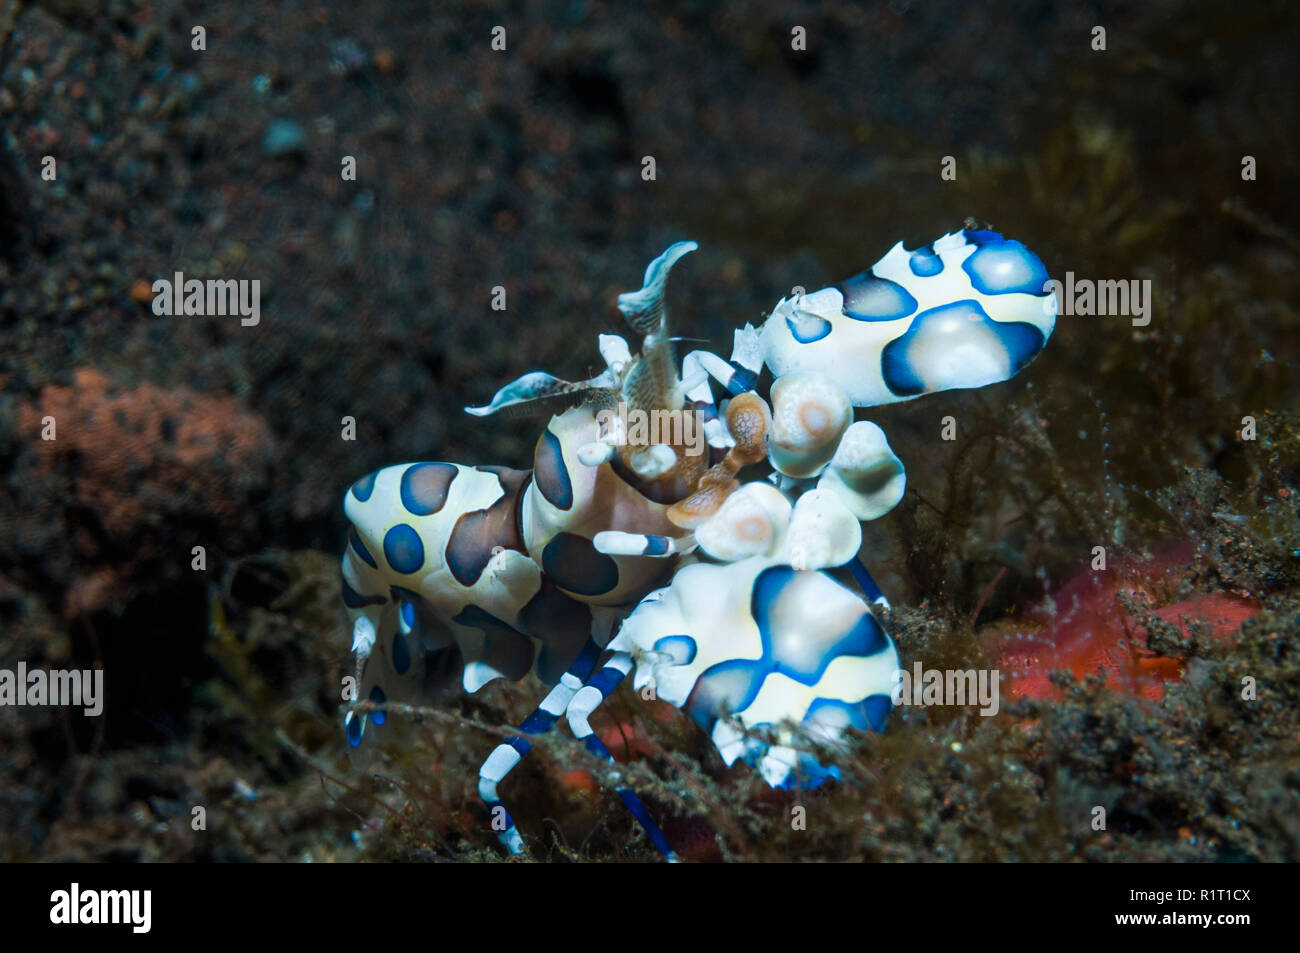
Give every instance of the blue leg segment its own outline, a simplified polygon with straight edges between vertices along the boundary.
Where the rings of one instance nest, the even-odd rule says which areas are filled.
[[[850,561],[849,566],[854,578],[871,604],[887,609],[889,608],[889,603],[878,585],[860,560],[856,556]]]
[[[532,743],[522,737],[514,737],[497,746],[482,765],[479,774],[479,793],[502,844],[513,854],[522,854],[526,848],[511,816],[499,799],[498,785],[532,748]],[[519,726],[519,730],[531,735],[541,735],[551,730],[592,671],[603,650],[590,638],[579,656],[539,705]]]
[[[589,723],[589,716],[614,690],[631,670],[632,662],[629,654],[620,652],[615,654],[575,695],[567,707],[566,716],[576,739],[582,739],[591,752],[610,762],[615,762],[613,756],[595,734]],[[656,848],[668,861],[675,862],[678,858],[634,791],[620,787],[616,792],[645,832]]]

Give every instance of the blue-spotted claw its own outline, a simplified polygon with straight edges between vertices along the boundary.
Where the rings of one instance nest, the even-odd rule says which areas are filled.
[[[910,252],[900,242],[867,271],[831,287],[781,300],[761,328],[739,331],[732,363],[747,361],[754,371],[756,354],[776,378],[799,372],[819,373],[834,379],[858,408],[886,404],[948,389],[979,387],[1011,378],[1039,353],[1053,332],[1058,306],[1042,261],[1021,243],[991,231],[965,229]]]

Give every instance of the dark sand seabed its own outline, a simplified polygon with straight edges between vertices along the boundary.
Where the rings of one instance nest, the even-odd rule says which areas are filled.
[[[61,708],[0,708],[0,860],[494,859],[502,856],[475,792],[479,762],[540,696],[537,683],[497,684],[418,719],[394,716],[367,771],[346,759],[337,686],[351,664],[337,573],[346,486],[382,464],[424,459],[529,466],[537,419],[474,420],[460,411],[531,368],[577,380],[598,369],[595,334],[621,330],[614,296],[639,286],[644,264],[678,238],[702,245],[673,275],[671,306],[678,331],[726,350],[733,328],[758,319],[795,285],[816,289],[862,270],[901,239],[914,248],[976,217],[1034,248],[1054,277],[1150,280],[1152,320],[1063,314],[1044,354],[1010,383],[868,410],[908,468],[909,492],[897,510],[866,528],[863,557],[895,606],[886,621],[906,666],[1008,670],[999,716],[964,708],[901,709],[883,735],[857,737],[841,783],[798,794],[774,794],[743,764],[728,769],[691,720],[623,688],[596,721],[672,842],[690,859],[1238,861],[1300,860],[1300,407],[1296,358],[1300,277],[1297,15],[1293,3],[1091,3],[612,3],[442,4],[50,2],[0,4],[0,668],[103,668],[107,702],[99,719]],[[557,734],[502,789],[537,859],[652,859],[655,855],[580,746]],[[260,280],[261,318],[155,316],[150,283],[175,274]],[[1097,586],[1090,570],[1094,547],[1106,547],[1113,575]],[[1076,613],[1099,621],[1082,649]],[[793,26],[807,27],[808,50],[789,49]],[[507,27],[507,52],[489,48],[494,25]],[[508,289],[508,311],[488,307],[495,285]],[[357,181],[340,180],[343,155],[357,158]],[[956,441],[938,439],[944,416],[958,420]],[[342,417],[356,418],[357,440],[339,439]],[[789,824],[793,804],[807,807],[807,830]],[[58,440],[40,439],[45,416],[58,420]],[[942,157],[955,157],[957,180],[940,179]],[[207,50],[191,50],[193,26],[205,26]]]

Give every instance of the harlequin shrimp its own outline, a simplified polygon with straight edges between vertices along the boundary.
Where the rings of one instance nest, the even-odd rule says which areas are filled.
[[[871,610],[887,601],[858,558],[862,522],[883,516],[903,497],[906,470],[875,423],[854,420],[854,410],[947,389],[984,386],[1012,377],[1042,349],[1053,329],[1057,305],[1041,262],[1022,244],[970,227],[910,253],[899,243],[871,269],[829,289],[781,300],[761,327],[737,330],[730,360],[699,349],[688,354],[677,371],[662,298],[668,272],[696,243],[679,241],[648,266],[642,289],[619,297],[619,309],[643,341],[635,358],[622,337],[600,335],[605,372],[576,384],[534,371],[501,388],[487,406],[466,410],[481,417],[509,406],[565,400],[579,405],[552,417],[537,444],[532,472],[431,462],[389,467],[354,483],[344,502],[352,527],[343,564],[343,596],[351,617],[361,697],[380,704],[417,681],[417,654],[458,649],[464,661],[463,687],[471,693],[494,678],[536,673],[553,689],[520,727],[526,735],[548,731],[562,716],[593,752],[613,760],[588,723],[591,712],[635,669],[634,684],[687,711],[711,736],[727,764],[746,759],[774,786],[809,785],[839,774],[806,751],[808,736],[833,744],[847,728],[879,731],[886,720],[899,655]],[[642,411],[695,410],[707,435],[708,454],[689,454],[684,440],[631,443],[610,407],[619,399]],[[494,816],[506,818],[501,840],[511,852],[523,852],[523,841],[496,795],[499,784],[531,747],[525,738],[499,744],[480,769],[480,794]],[[662,854],[673,852],[633,791],[617,791]],[[368,716],[350,711],[345,715],[349,742],[359,745]],[[766,461],[770,474],[741,482],[741,469]],[[770,403],[754,390],[765,370],[771,372]],[[728,395],[716,402],[714,382]]]
[[[592,380],[572,384],[541,372],[527,374],[500,390],[487,407],[466,409],[481,416],[514,405],[570,402],[579,404],[551,417],[536,445],[532,471],[436,462],[390,466],[360,479],[346,492],[344,508],[351,525],[342,566],[343,597],[352,625],[358,697],[378,704],[415,693],[427,657],[457,651],[463,664],[462,687],[472,693],[499,676],[518,680],[533,670],[553,690],[520,729],[529,733],[548,729],[592,672],[618,620],[671,574],[673,563],[599,552],[590,538],[611,529],[662,541],[665,555],[681,530],[668,518],[673,507],[693,497],[709,465],[701,445],[682,432],[677,443],[638,445],[619,432],[619,417],[603,413],[619,401],[644,414],[680,411],[687,402],[674,361],[663,305],[663,286],[674,263],[695,245],[681,242],[648,266],[643,289],[620,297],[619,308],[644,341],[635,358],[624,338],[602,334],[599,343],[607,370]],[[529,748],[519,740],[499,748],[483,767],[480,790],[490,809],[500,808],[494,787]],[[728,473],[763,457],[762,432],[735,440],[731,435],[716,468]],[[345,720],[350,745],[360,745],[368,721],[381,726],[386,715],[348,712]],[[718,441],[724,429],[710,403],[701,413]],[[511,823],[504,838],[513,851],[523,847]]]

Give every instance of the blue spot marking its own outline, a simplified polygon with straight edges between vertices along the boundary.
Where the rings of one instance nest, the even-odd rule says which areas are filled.
[[[932,242],[912,252],[909,258],[909,266],[912,273],[918,277],[932,277],[942,272],[943,268],[942,259],[935,253]]]
[[[559,438],[548,427],[540,439],[535,453],[534,466],[534,482],[538,489],[546,500],[559,509],[567,510],[573,506],[573,492],[571,479],[564,461],[562,448]]]
[[[396,571],[403,574],[411,574],[420,570],[424,563],[425,557],[423,544],[416,530],[408,524],[397,524],[386,533],[383,544],[384,554],[390,566]]]
[[[1008,355],[1010,370],[1008,377],[1015,375],[1041,351],[1046,340],[1038,328],[1026,322],[997,322],[992,320],[978,303],[972,300],[963,300],[928,310],[917,316],[906,332],[885,346],[881,355],[882,376],[888,388],[898,396],[915,396],[927,392],[927,386],[918,373],[912,359],[912,353],[928,335],[931,339],[925,347],[938,346],[934,338],[950,335],[954,343],[961,343],[961,335],[972,327],[970,322],[982,323],[982,328],[996,335]],[[935,390],[944,390],[946,386],[938,386]]]
[[[355,748],[359,746],[361,740],[364,727],[362,718],[354,713],[349,712],[345,718],[345,727],[348,741],[350,746]]]
[[[816,315],[804,314],[797,321],[788,315],[785,319],[788,327],[796,342],[803,344],[812,343],[822,339],[829,335],[832,329],[831,323]]]
[[[611,591],[618,585],[619,575],[617,564],[611,557],[596,550],[590,539],[569,532],[559,532],[542,550],[542,570],[561,588],[580,595],[600,595]]]
[[[873,655],[887,648],[888,642],[883,629],[868,607],[852,631],[846,635],[844,641],[835,647],[836,655]]]
[[[866,606],[853,626],[844,632],[826,633],[823,641],[813,644],[810,635],[796,640],[793,646],[787,639],[776,640],[773,630],[773,621],[786,590],[800,575],[791,567],[777,566],[762,571],[755,581],[751,601],[751,613],[757,624],[763,640],[764,658],[772,670],[808,685],[813,685],[821,678],[832,660],[841,655],[868,657],[882,650],[887,644],[883,631]],[[774,650],[774,642],[780,646]]]
[[[881,732],[893,706],[892,700],[888,695],[877,694],[868,697],[863,703],[869,725],[875,732]]]
[[[401,622],[405,627],[405,631],[409,632],[415,626],[415,615],[414,604],[402,600],[399,604],[399,611]]]
[[[803,722],[819,721],[825,724],[849,727],[859,731],[868,731],[881,732],[893,706],[890,696],[880,694],[874,694],[856,703],[848,703],[834,699],[820,698],[814,699]],[[840,717],[819,718],[815,717],[828,711],[837,713]]]
[[[772,667],[766,656],[765,646],[765,658],[758,660],[729,660],[717,663],[701,674],[683,707],[702,728],[709,731],[723,711],[734,713],[743,710],[753,702]]]
[[[394,669],[399,675],[404,675],[411,667],[411,654],[406,636],[399,632],[393,636],[392,660]]]
[[[372,495],[376,480],[377,473],[371,473],[358,480],[351,486],[350,491],[359,501],[366,502]]]
[[[818,697],[811,703],[803,720],[805,723],[818,722],[829,726],[850,727],[859,730],[865,730],[867,726],[866,714],[860,704],[852,704],[839,700]],[[825,715],[830,712],[830,717],[817,717]]]
[[[1012,240],[980,245],[962,264],[962,268],[969,276],[974,287],[980,292],[987,295],[1018,293],[1041,295],[1049,277],[1041,260],[1022,243]]]
[[[669,541],[668,537],[657,535],[647,535],[643,555],[650,556],[662,556],[668,553],[669,547]]]
[[[366,563],[373,568],[378,569],[377,563],[360,538],[353,526],[349,531],[349,541],[352,547],[359,557]]]
[[[445,503],[450,487],[458,472],[454,465],[443,463],[421,463],[407,468],[402,475],[399,488],[401,502],[407,511],[418,516],[427,516],[439,512]]]
[[[880,278],[868,271],[851,278],[837,286],[844,297],[843,313],[850,318],[863,321],[883,321],[896,320],[912,314],[918,306],[916,299],[902,286],[890,280]]]
[[[675,665],[688,665],[693,662],[697,654],[697,644],[695,639],[687,635],[674,635],[660,638],[654,645],[654,651],[664,653],[671,656]]]
[[[824,766],[814,757],[804,752],[798,752],[797,767],[790,772],[778,787],[783,790],[806,790],[818,788],[828,780],[841,780],[841,772],[837,766]],[[754,757],[754,761],[760,760]]]
[[[979,246],[1001,242],[1004,240],[1002,235],[994,231],[983,229],[963,229],[963,236],[969,244]]]
[[[778,601],[800,574],[789,566],[775,566],[762,571],[754,581],[751,597],[751,614],[758,626],[763,655],[759,660],[729,660],[717,663],[701,674],[683,708],[703,728],[709,731],[723,710],[734,713],[745,710],[757,696],[768,674],[776,671],[809,686],[816,684],[833,660],[842,655],[869,657],[888,647],[888,639],[865,603],[857,620],[846,631],[819,633],[820,641],[813,643],[810,637],[793,640],[776,637],[773,627],[774,617],[792,615],[788,610],[778,613]],[[824,583],[840,586],[833,578],[824,573],[818,573]],[[808,592],[790,588],[790,594],[805,597]],[[682,637],[669,635],[659,642]]]
[[[385,694],[380,686],[373,686],[369,696],[370,701],[377,704],[382,704],[386,703],[387,699]],[[386,712],[381,710],[370,712],[370,717],[376,725],[383,725],[386,720]]]

